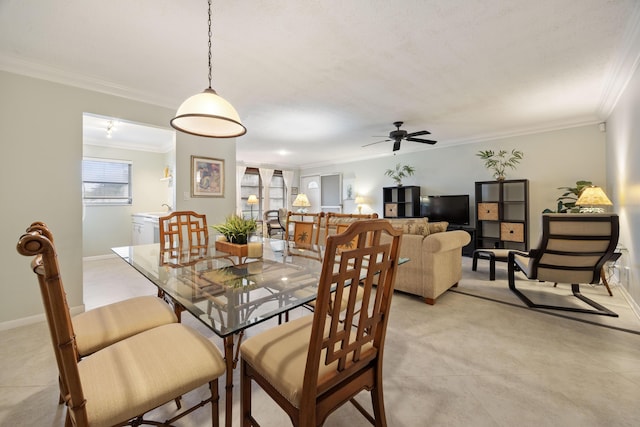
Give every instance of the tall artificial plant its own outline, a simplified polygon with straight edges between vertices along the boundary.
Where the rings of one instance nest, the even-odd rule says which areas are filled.
[[[402,186],[402,179],[409,176],[413,175],[416,169],[411,166],[407,165],[401,165],[399,162],[394,169],[388,169],[385,171],[385,175],[389,176],[395,181],[398,186]]]
[[[516,165],[524,158],[524,152],[514,149],[510,152],[503,150],[496,152],[492,150],[480,150],[476,155],[485,161],[485,167],[490,170],[493,170],[493,177],[500,181],[506,179],[506,168],[516,169]]]

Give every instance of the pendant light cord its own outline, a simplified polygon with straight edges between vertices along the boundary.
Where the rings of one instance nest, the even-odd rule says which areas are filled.
[[[211,89],[212,73],[212,32],[211,7],[212,3],[211,0],[208,0],[208,73],[209,89]]]

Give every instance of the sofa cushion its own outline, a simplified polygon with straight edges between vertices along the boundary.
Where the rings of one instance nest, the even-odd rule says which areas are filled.
[[[389,219],[389,221],[393,227],[397,229],[402,230],[404,234],[409,234],[426,236],[430,234],[429,229],[428,218],[412,218],[410,219]]]
[[[445,221],[441,221],[439,222],[432,222],[428,223],[429,233],[430,234],[447,231],[447,230],[449,223]]]

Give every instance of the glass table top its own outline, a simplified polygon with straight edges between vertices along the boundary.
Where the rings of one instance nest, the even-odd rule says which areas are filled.
[[[214,241],[209,247],[186,249],[161,250],[158,243],[153,244],[112,248],[114,252],[146,277],[174,301],[201,321],[222,338],[309,302],[315,299],[322,266],[322,247],[316,246],[300,249],[294,254],[289,250],[285,251],[285,241],[264,238],[261,258],[240,257],[216,250]]]

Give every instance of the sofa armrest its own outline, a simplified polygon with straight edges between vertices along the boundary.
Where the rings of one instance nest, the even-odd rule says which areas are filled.
[[[428,235],[424,240],[424,250],[431,252],[442,252],[460,248],[468,244],[471,240],[470,234],[468,232],[461,230],[452,230],[454,231],[441,232]]]

